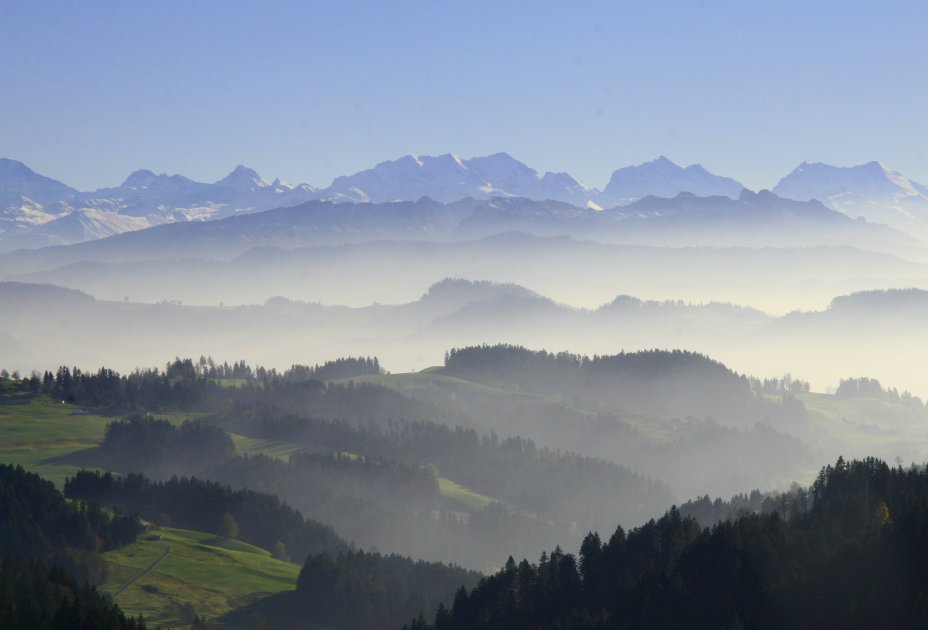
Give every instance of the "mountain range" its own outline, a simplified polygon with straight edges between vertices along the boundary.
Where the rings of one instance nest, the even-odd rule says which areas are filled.
[[[424,197],[412,202],[362,203],[312,200],[299,205],[205,221],[174,222],[91,241],[0,254],[0,277],[47,270],[80,262],[122,263],[176,259],[227,260],[256,248],[271,247],[284,249],[342,245],[372,241],[408,241],[450,243],[515,233],[539,237],[566,237],[598,243],[668,247],[850,247],[902,256],[916,261],[926,254],[921,242],[885,226],[854,220],[815,201],[803,202],[784,199],[768,191],[754,193],[744,190],[737,200],[726,197],[698,197],[683,193],[671,199],[648,197],[631,204],[600,211],[561,202],[499,197],[482,200],[468,199],[446,204]]]
[[[36,173],[23,164],[9,159],[0,159],[0,249],[36,247],[59,243],[74,243],[142,229],[165,223],[205,220],[297,204],[318,197],[318,190],[306,185],[292,186],[279,180],[269,183],[252,170],[240,165],[226,177],[212,184],[199,183],[179,175],[159,175],[147,170],[135,171],[119,186],[88,192],[80,192],[59,182]]]
[[[861,217],[869,221],[883,223],[923,238],[928,234],[928,186],[915,182],[879,162],[873,161],[862,165],[847,167],[839,167],[821,163],[803,163],[785,177],[773,188],[773,192],[781,196],[798,200],[817,199],[831,208],[842,212],[852,217]]]
[[[412,155],[382,163],[353,175],[337,177],[327,189],[265,180],[253,170],[240,165],[216,183],[196,182],[180,175],[157,174],[146,170],[133,171],[121,185],[84,193],[33,171],[20,162],[0,158],[0,251],[80,242],[170,223],[212,220],[316,201],[378,203],[418,200],[423,197],[447,204],[463,200],[522,199],[560,202],[572,206],[574,214],[622,206],[630,214],[641,209],[633,205],[650,197],[669,199],[686,193],[699,197],[738,199],[745,187],[734,179],[712,174],[700,165],[681,166],[662,156],[648,163],[617,169],[602,192],[565,173],[540,173],[503,152],[488,156],[462,159],[450,153],[436,157]],[[857,167],[845,168],[803,163],[772,189],[778,196],[801,201],[816,199],[833,210],[887,224],[920,237],[928,233],[928,188],[874,162]]]

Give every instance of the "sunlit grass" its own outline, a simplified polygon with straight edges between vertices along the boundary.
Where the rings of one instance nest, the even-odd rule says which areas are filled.
[[[273,558],[266,550],[239,541],[220,538],[212,534],[161,527],[143,535],[137,543],[103,554],[110,574],[101,589],[108,594],[118,593],[115,600],[125,612],[134,616],[142,614],[151,626],[158,625],[167,628],[185,626],[184,609],[192,610],[204,618],[214,618],[264,596],[295,588],[300,566]],[[169,552],[148,574],[137,577],[170,548]]]
[[[67,461],[68,456],[98,447],[104,439],[106,426],[123,416],[94,413],[83,407],[52,400],[46,395],[12,395],[6,390],[0,407],[0,462],[19,465],[51,481],[61,488],[66,478],[73,475],[82,468],[93,467],[85,461]],[[185,421],[204,417],[211,414],[200,412],[159,412],[152,415],[177,425]]]
[[[291,454],[306,450],[304,446],[297,442],[281,440],[274,440],[251,437],[236,433],[229,433],[238,453],[252,455],[262,454],[279,459],[287,460]]]
[[[453,500],[470,510],[481,509],[496,501],[495,499],[478,493],[449,479],[442,477],[438,477],[437,482],[442,496]]]
[[[897,453],[917,461],[923,460],[928,454],[928,412],[914,409],[890,400],[863,397],[847,398],[817,393],[804,393],[797,396],[807,408],[807,419],[814,430],[828,437],[827,441],[831,446],[841,449],[845,455],[860,456],[865,453],[886,457],[891,453]]]
[[[26,404],[0,404],[0,462],[19,465],[52,481],[60,488],[67,477],[81,469],[81,465],[60,461],[63,457],[98,446],[103,440],[106,425],[115,418],[94,414],[77,415],[83,410],[78,406],[52,401],[47,396],[37,396],[28,399]]]

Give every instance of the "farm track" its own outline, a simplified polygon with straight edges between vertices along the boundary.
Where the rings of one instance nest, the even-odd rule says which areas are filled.
[[[112,594],[112,598],[115,600],[120,594],[154,569],[172,551],[172,547],[170,543],[165,543],[165,548],[163,553],[140,573],[124,585],[118,590]]]

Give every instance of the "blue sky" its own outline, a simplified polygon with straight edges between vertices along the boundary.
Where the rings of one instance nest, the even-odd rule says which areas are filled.
[[[665,155],[683,164],[696,162],[755,188],[770,186],[804,159],[846,165],[878,159],[919,181],[928,181],[928,44],[928,5],[918,2],[727,2],[697,1],[585,2],[381,1],[285,2],[125,2],[6,0],[0,3],[0,153],[83,190],[120,183],[136,167],[181,174],[213,182],[242,162],[267,177],[326,186],[331,179],[407,153],[436,154],[452,151],[466,158],[504,150],[539,170],[565,170],[600,188],[615,168]]]

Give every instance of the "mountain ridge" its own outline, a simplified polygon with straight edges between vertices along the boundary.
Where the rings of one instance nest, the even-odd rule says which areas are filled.
[[[830,208],[844,213],[852,217],[861,217],[872,222],[880,222],[923,238],[928,235],[928,187],[908,178],[880,162],[872,161],[863,164],[846,167],[839,167],[819,162],[803,162],[780,180],[772,190],[780,196],[800,200],[817,199]]]
[[[476,239],[515,231],[539,237],[567,236],[583,240],[632,245],[727,247],[737,246],[764,247],[850,246],[902,255],[924,253],[924,246],[909,236],[881,225],[856,221],[817,202],[793,202],[764,191],[757,193],[746,192],[736,200],[725,197],[699,197],[683,194],[671,199],[649,197],[626,206],[601,211],[573,206],[564,202],[495,197],[485,200],[466,199],[446,205],[425,197],[417,200],[374,204],[312,200],[296,206],[286,206],[260,212],[243,213],[212,221],[171,222],[102,239],[54,247],[0,254],[0,276],[28,269],[50,268],[80,261],[127,261],[190,257],[192,251],[204,259],[223,260],[259,246],[294,247],[402,240],[449,242]]]
[[[242,164],[214,183],[197,182],[181,175],[158,174],[146,169],[135,170],[118,186],[83,192],[37,173],[15,160],[0,158],[0,251],[80,242],[171,223],[213,220],[317,201],[340,203],[366,203],[411,202],[425,197],[448,205],[469,199],[478,201],[527,199],[537,202],[557,202],[575,207],[574,213],[622,209],[629,215],[657,202],[652,199],[674,199],[686,193],[696,198],[716,198],[719,206],[727,205],[729,200],[744,201],[744,187],[738,180],[713,174],[699,164],[682,167],[663,155],[649,162],[617,169],[601,192],[566,172],[539,172],[504,152],[464,159],[450,153],[437,156],[407,155],[349,175],[336,177],[328,188],[288,184],[278,179],[269,181]],[[852,217],[862,216],[870,222],[884,223],[920,238],[928,238],[928,188],[877,162],[847,168],[804,162],[771,190],[780,197],[802,201],[819,200],[828,208]]]

